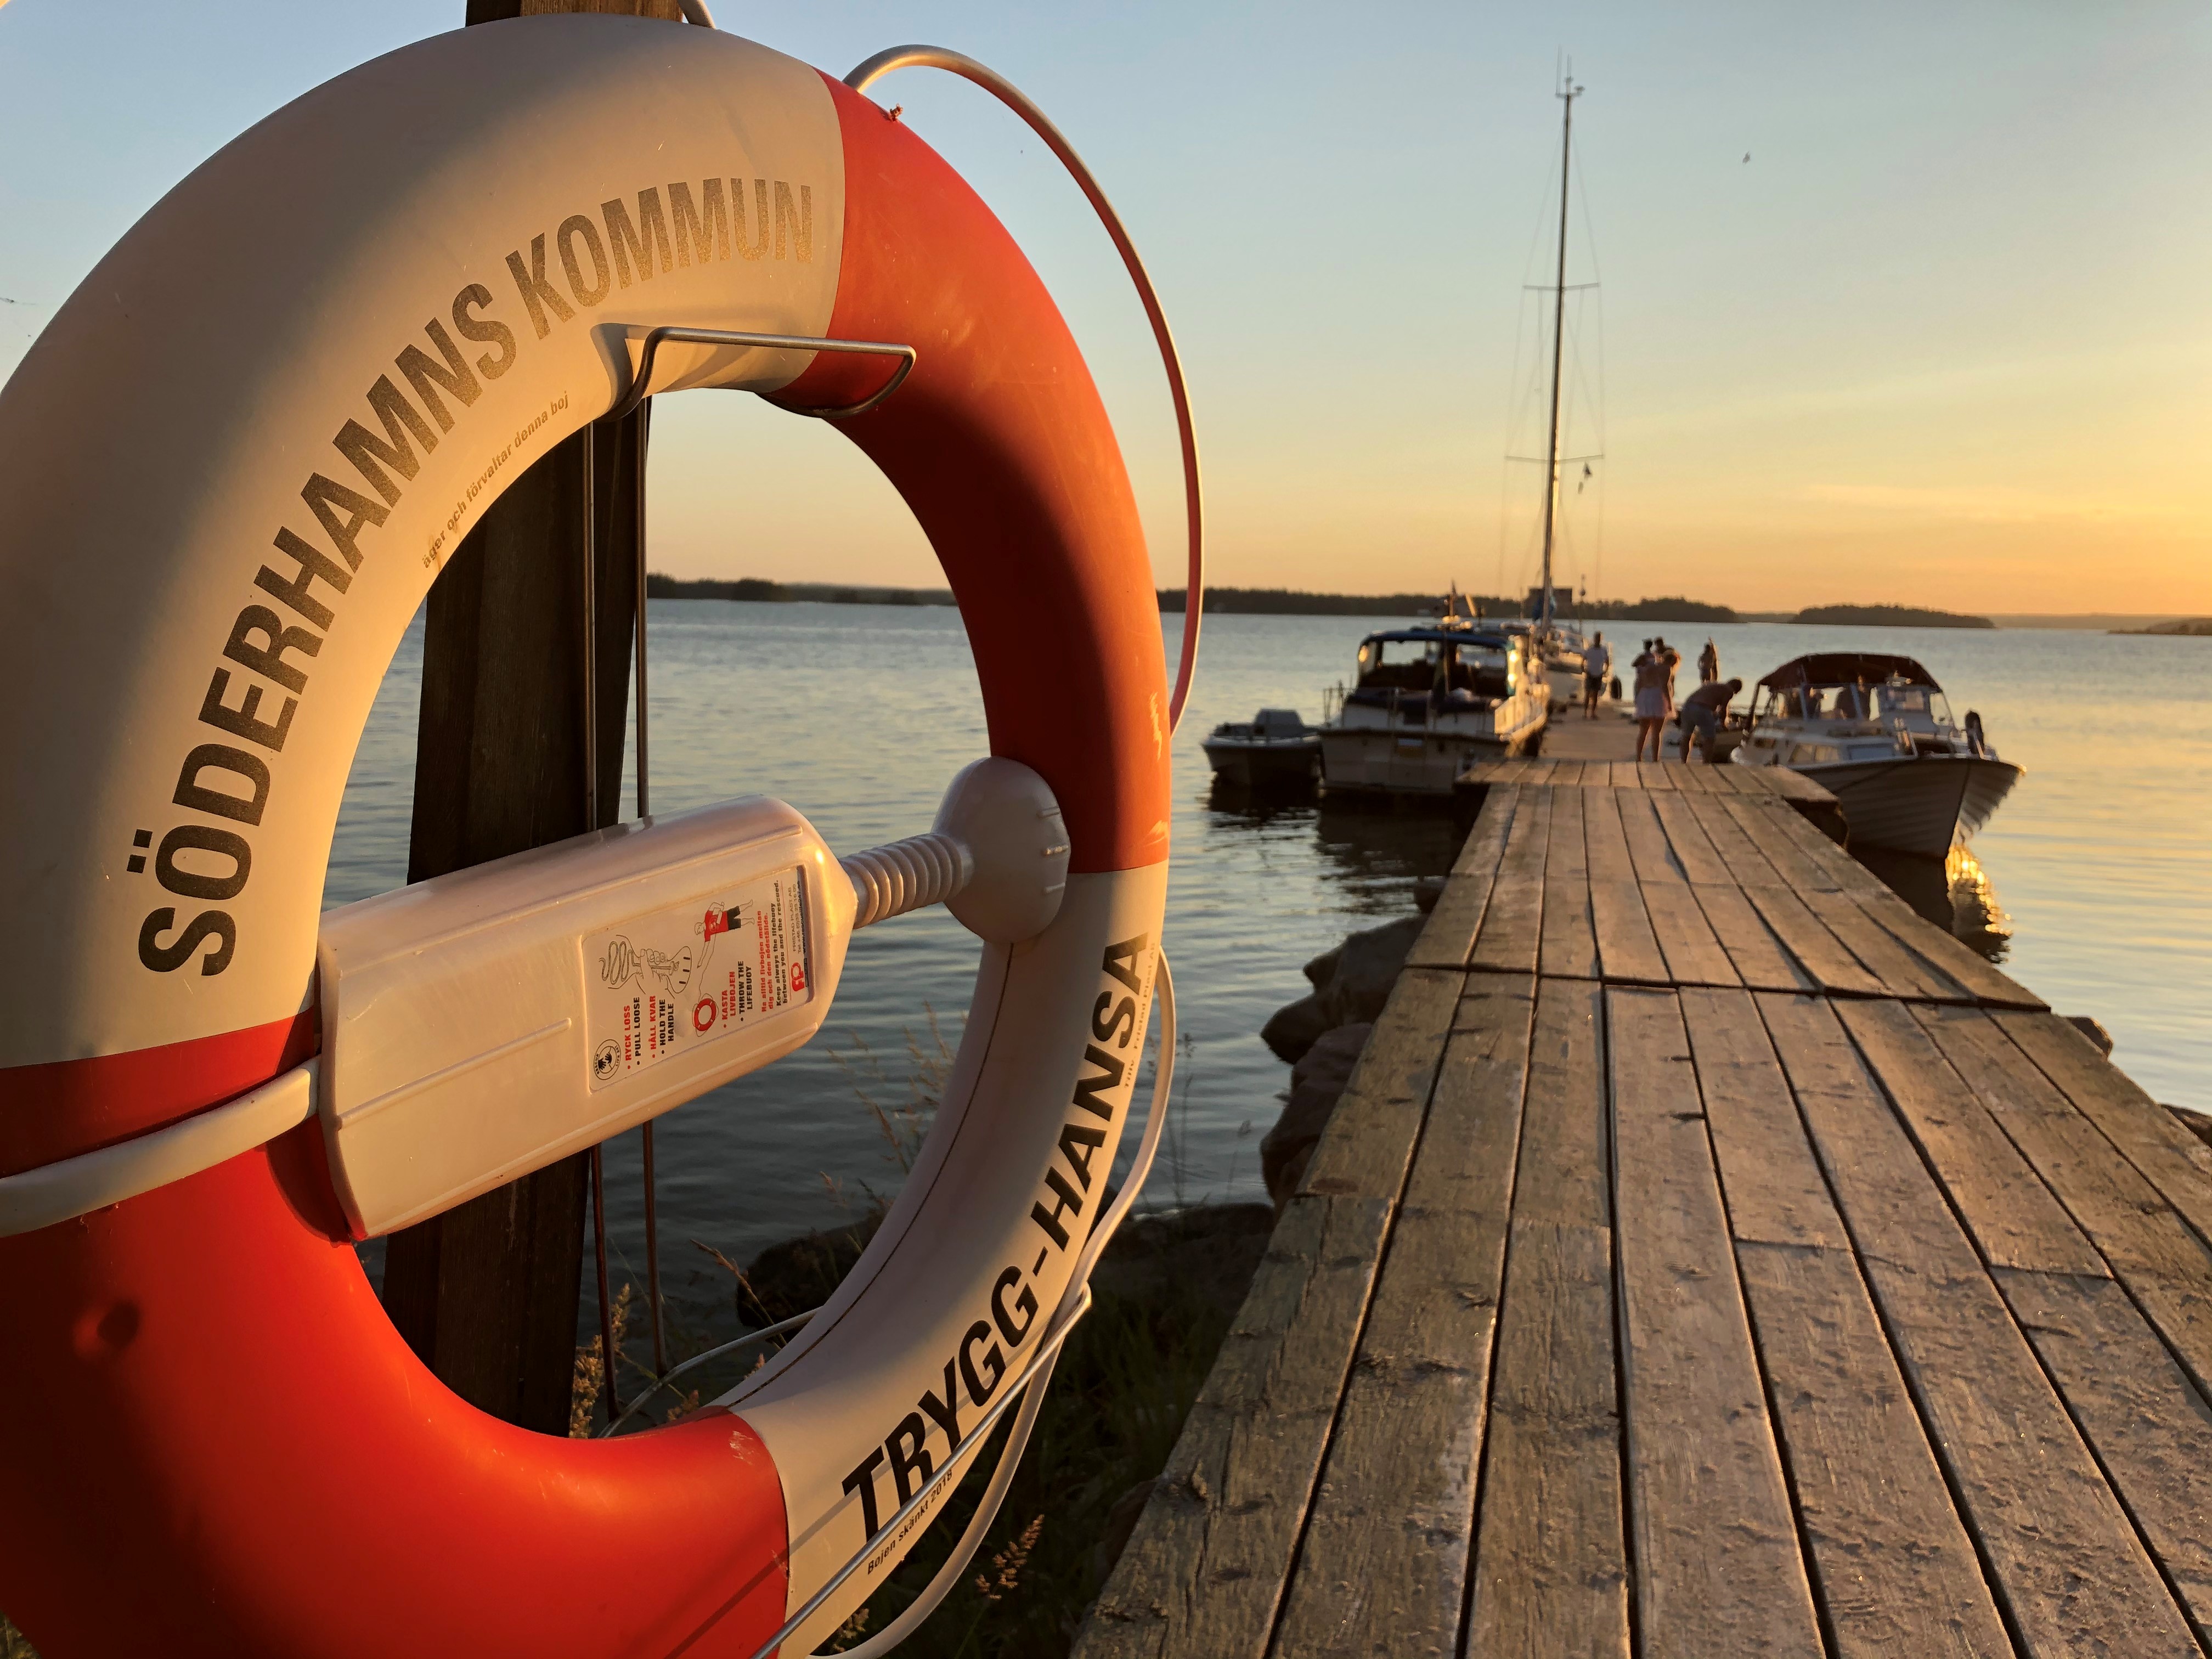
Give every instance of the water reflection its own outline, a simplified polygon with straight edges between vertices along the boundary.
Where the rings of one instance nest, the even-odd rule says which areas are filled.
[[[1202,800],[1204,807],[1219,823],[1241,823],[1256,828],[1302,813],[1306,819],[1312,819],[1317,792],[1310,785],[1267,787],[1238,784],[1217,774],[1212,776]]]
[[[1960,847],[1942,860],[1873,848],[1853,848],[1856,859],[1905,901],[1923,919],[1949,933],[1993,964],[2005,961],[2012,944],[2013,923],[1998,898],[1989,876],[1971,851]]]
[[[1371,810],[1340,799],[1324,799],[1316,814],[1316,847],[1322,872],[1358,898],[1356,908],[1370,914],[1402,915],[1413,908],[1414,890],[1420,878],[1448,876],[1468,827],[1455,817],[1448,802],[1424,809]]]
[[[1448,803],[1393,804],[1368,798],[1320,797],[1312,789],[1266,791],[1230,782],[1216,776],[1201,799],[1210,835],[1255,834],[1277,839],[1312,831],[1311,850],[1319,855],[1315,872],[1351,901],[1346,908],[1358,914],[1404,914],[1411,905],[1413,892],[1420,879],[1447,875],[1468,826],[1455,820]]]

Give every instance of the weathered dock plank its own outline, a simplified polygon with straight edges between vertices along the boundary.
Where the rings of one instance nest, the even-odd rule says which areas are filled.
[[[1285,1209],[1252,1285],[1133,1534],[1073,1650],[1083,1659],[1124,1656],[1230,1656],[1261,1659],[1333,1421],[1392,1206],[1383,1200],[1298,1196]]]
[[[1759,843],[1747,831],[1738,812],[1731,809],[1740,804],[1725,799],[1692,797],[1686,803],[1696,823],[1705,834],[1726,864],[1732,881],[1745,888],[1791,884],[1789,877],[1776,868]]]
[[[1490,791],[1490,801],[1464,842],[1429,919],[1407,958],[1408,966],[1444,969],[1464,968],[1481,928],[1498,875],[1498,865],[1522,798],[1517,788],[1501,787]]]
[[[1820,1632],[1740,1290],[1694,1068],[1675,997],[1661,990],[1613,989],[1607,993],[1609,1077],[1616,1141],[1615,1203],[1632,1518],[1641,1653],[1659,1659],[1723,1659],[1729,1655],[1823,1655]]]
[[[1656,798],[1644,790],[1616,793],[1613,803],[1620,817],[1636,879],[1647,886],[1656,884],[1681,884],[1686,879],[1654,807],[1654,799],[1681,799],[1680,794]]]
[[[1487,1412],[1492,1345],[1500,1296],[1534,1000],[1534,979],[1477,974],[1460,1005],[1385,1262],[1376,1285],[1289,1593],[1279,1655],[1452,1654],[1460,1629],[1474,1519],[1474,1490]]]
[[[1482,809],[1139,1527],[1075,1644],[1083,1658],[1572,1656],[2168,1656],[2212,1648],[2212,1152],[2021,986],[1911,914],[1821,831],[1822,792],[1771,772],[1571,759],[1545,767],[1500,762],[1469,772]]]
[[[1667,967],[1668,980],[1675,985],[1735,987],[1741,983],[1732,960],[1710,922],[1692,889],[1686,883],[1674,882],[1646,884],[1642,890],[1648,917]]]
[[[1516,805],[1514,819],[1498,865],[1498,878],[1468,965],[1487,971],[1534,975],[1537,968],[1545,892],[1544,875],[1556,790],[1526,793]]]
[[[2047,1006],[1949,933],[1923,922],[1900,897],[1885,889],[1877,892],[1853,891],[1851,901],[1901,946],[1934,967],[1984,1006],[2041,1011]]]
[[[1969,1538],[1948,1492],[1753,1000],[1744,994],[1684,990],[1680,1000],[1774,1415],[1790,1469],[1792,1490],[1838,1654],[1995,1655],[2012,1652]]]
[[[1711,884],[1693,884],[1692,892],[1742,985],[1753,989],[1795,991],[1819,989],[1819,981],[1796,961],[1742,888]]]
[[[1291,1571],[1395,1214],[1465,980],[1457,974],[1408,969],[1401,977],[1297,1194],[1286,1207],[1249,1294],[1128,1547],[1074,1650],[1087,1659],[1123,1655],[1219,1656],[1263,1654]]]
[[[1797,821],[1790,814],[1738,796],[1717,801],[1719,809],[1735,822],[1784,884],[1796,892],[1842,890],[1843,881],[1823,860],[1812,854],[1792,831]]]
[[[1914,1659],[1989,1659],[2014,1653],[1964,1524],[1960,1522],[1857,1267],[1848,1250],[1739,1242],[1736,1252],[1771,1388],[1774,1415],[1790,1462],[1797,1508],[1814,1561],[1819,1598],[1832,1630],[1838,1659],[1910,1655]]]
[[[2032,1166],[2069,1218],[2160,1325],[2203,1381],[2211,1376],[2212,1348],[2212,1253],[2153,1186],[2066,1097],[1984,1013],[1973,1010],[1929,1007],[1911,1013],[1974,1098]]]
[[[1814,891],[1805,894],[1806,904],[1876,981],[1886,995],[1915,1000],[1972,1003],[1975,995],[1899,942],[1862,908],[1848,893]]]
[[[1796,962],[1821,989],[1831,994],[1871,997],[1881,994],[1881,984],[1843,944],[1796,890],[1783,886],[1757,886],[1744,889],[1752,904]]]
[[[2212,1150],[2181,1125],[2103,1056],[2070,1023],[2048,1013],[2037,1014],[1996,1013],[1991,1018],[2100,1129],[2205,1242],[2212,1243]]]
[[[1892,1002],[1866,1001],[1839,1006],[1836,1012],[1969,1230],[1985,1260],[1993,1267],[2094,1276],[2110,1276],[2106,1264],[2011,1140],[1979,1104],[1908,1010]]]
[[[2026,1654],[2184,1655],[2197,1651],[2188,1625],[1939,1187],[1829,1006],[1817,998],[1759,997],[1761,1013],[1804,1114],[1904,1371]]]
[[[1996,1269],[1993,1275],[2015,1316],[2103,1463],[2191,1620],[2201,1640],[2212,1638],[2206,1611],[2212,1607],[2212,1540],[2206,1538],[2206,1517],[2212,1515],[2212,1406],[2157,1338],[2120,1285],[2112,1279]]]
[[[1597,978],[1601,970],[1594,921],[1585,832],[1586,792],[1578,788],[1555,791],[1547,857],[1539,966],[1541,972],[1550,976]]]
[[[1656,984],[1668,983],[1667,964],[1650,922],[1617,805],[1618,790],[1587,793],[1584,801],[1585,833],[1593,926],[1602,974],[1607,980]]]
[[[1539,991],[1483,1474],[1467,1652],[1482,1656],[1627,1655],[1629,1632],[1620,1433],[1613,1336],[1615,1326],[1601,994],[1596,986],[1546,980]]]
[[[1691,801],[1676,795],[1655,797],[1653,807],[1686,880],[1692,884],[1733,885],[1734,879],[1726,862],[1698,822]]]

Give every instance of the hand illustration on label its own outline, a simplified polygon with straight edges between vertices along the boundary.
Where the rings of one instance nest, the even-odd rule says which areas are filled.
[[[626,936],[618,936],[608,945],[600,966],[601,980],[611,988],[618,988],[634,980],[652,976],[670,997],[680,996],[689,986],[693,972],[692,953],[687,946],[672,957],[649,948],[640,953]]]

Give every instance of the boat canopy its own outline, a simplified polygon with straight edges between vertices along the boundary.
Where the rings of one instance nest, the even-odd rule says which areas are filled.
[[[1807,687],[1885,684],[1895,680],[1941,690],[1940,685],[1923,665],[1911,657],[1876,653],[1838,652],[1809,653],[1784,664],[1759,681],[1759,686],[1779,690]]]
[[[1510,648],[1513,641],[1504,635],[1462,629],[1437,628],[1390,630],[1369,635],[1362,641],[1362,648],[1379,643],[1412,642],[1440,642],[1458,645],[1471,645],[1503,652]]]

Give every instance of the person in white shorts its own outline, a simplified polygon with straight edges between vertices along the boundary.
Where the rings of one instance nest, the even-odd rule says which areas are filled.
[[[1634,715],[1638,725],[1637,761],[1644,760],[1646,744],[1650,749],[1650,758],[1656,762],[1661,757],[1662,731],[1671,709],[1668,688],[1668,665],[1654,649],[1654,641],[1645,641],[1644,652],[1634,660],[1635,686]]]

